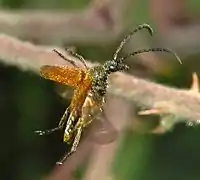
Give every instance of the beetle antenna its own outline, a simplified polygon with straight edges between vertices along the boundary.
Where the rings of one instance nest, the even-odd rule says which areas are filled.
[[[182,61],[181,60],[176,53],[169,49],[163,48],[151,48],[147,49],[144,49],[133,52],[119,59],[122,61],[123,61],[128,58],[132,56],[134,56],[138,54],[149,52],[160,52],[158,51],[162,52],[165,52],[173,54],[179,62],[181,65],[182,63]]]
[[[113,59],[116,60],[118,56],[119,53],[123,47],[128,41],[131,37],[132,35],[139,31],[143,29],[147,29],[151,36],[153,35],[153,30],[150,25],[146,24],[143,24],[139,25],[132,31],[126,36],[124,38],[121,42],[117,49],[116,50],[116,51],[113,56]]]

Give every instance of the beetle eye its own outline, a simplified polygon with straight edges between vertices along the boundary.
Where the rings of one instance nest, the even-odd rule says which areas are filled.
[[[113,64],[112,66],[111,64],[110,69],[112,69],[113,71],[114,67]]]

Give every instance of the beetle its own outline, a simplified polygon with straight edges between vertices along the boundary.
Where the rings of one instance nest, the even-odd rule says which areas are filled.
[[[138,26],[126,36],[124,38],[119,45],[116,50],[111,60],[106,61],[103,65],[97,65],[90,68],[86,65],[85,59],[80,55],[71,51],[67,50],[70,54],[78,59],[85,66],[82,68],[78,67],[75,62],[67,58],[61,53],[55,49],[53,51],[59,55],[62,58],[70,63],[74,67],[62,66],[55,66],[45,65],[41,67],[40,71],[40,75],[44,78],[66,85],[73,87],[75,90],[71,102],[69,106],[65,111],[57,127],[47,130],[41,131],[43,130],[34,131],[40,135],[50,134],[55,131],[65,128],[63,139],[63,141],[71,145],[71,149],[58,164],[62,164],[63,161],[76,150],[80,141],[83,131],[98,115],[102,113],[103,106],[105,103],[105,96],[109,85],[108,81],[109,75],[115,72],[127,70],[129,67],[123,62],[127,59],[132,56],[143,53],[159,51],[163,52],[172,53],[177,59],[181,63],[180,58],[172,51],[166,48],[154,48],[142,49],[131,53],[123,57],[118,57],[119,54],[123,47],[130,39],[133,34],[143,29],[147,29],[152,36],[153,32],[151,27],[147,24],[142,24]]]

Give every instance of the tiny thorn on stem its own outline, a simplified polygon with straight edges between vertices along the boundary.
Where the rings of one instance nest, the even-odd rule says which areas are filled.
[[[199,92],[199,80],[198,76],[196,72],[193,72],[192,75],[192,83],[190,89],[190,91],[195,92]]]
[[[158,109],[154,108],[156,109],[143,110],[138,112],[138,115],[148,115],[157,114],[161,114],[162,113],[161,109]]]

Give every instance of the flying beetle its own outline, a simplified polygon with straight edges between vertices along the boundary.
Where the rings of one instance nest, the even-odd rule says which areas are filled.
[[[131,37],[135,33],[143,29],[147,29],[151,36],[153,32],[152,28],[147,24],[141,24],[131,31],[121,42],[117,48],[111,60],[106,61],[103,65],[97,65],[90,68],[86,65],[85,59],[80,55],[68,50],[71,55],[77,58],[85,66],[82,68],[78,67],[75,62],[67,58],[61,53],[54,49],[53,51],[59,55],[62,58],[70,63],[74,67],[62,66],[55,66],[45,65],[41,67],[40,71],[40,75],[44,78],[66,85],[73,87],[75,90],[71,102],[69,106],[65,111],[57,127],[48,130],[40,131],[34,131],[40,135],[44,135],[49,134],[58,130],[65,128],[64,134],[63,141],[71,145],[71,149],[63,158],[58,164],[62,164],[63,161],[76,150],[80,141],[82,134],[84,130],[98,115],[102,113],[103,106],[105,102],[105,95],[107,91],[108,85],[108,81],[109,75],[115,72],[127,70],[129,67],[123,62],[128,58],[135,55],[148,52],[155,52],[159,51],[173,54],[180,63],[182,63],[178,56],[170,50],[165,48],[151,48],[138,50],[131,53],[123,57],[118,57],[119,54],[123,47]]]

